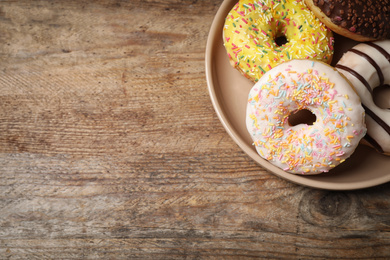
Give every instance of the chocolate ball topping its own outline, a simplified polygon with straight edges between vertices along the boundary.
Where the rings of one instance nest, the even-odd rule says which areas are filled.
[[[364,36],[377,39],[390,39],[390,0],[317,0],[313,0],[314,4],[321,9],[323,13],[329,17],[333,23],[346,29],[354,33]]]

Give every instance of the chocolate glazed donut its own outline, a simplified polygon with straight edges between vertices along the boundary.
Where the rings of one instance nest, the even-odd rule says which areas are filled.
[[[321,21],[329,28],[336,33],[357,41],[369,41],[385,39],[390,39],[390,0],[305,0],[306,4]]]
[[[345,53],[335,67],[340,72],[352,83],[359,95],[366,113],[367,134],[364,138],[367,142],[379,152],[390,156],[390,110],[378,107],[373,100],[373,90],[378,87],[390,85],[390,40],[383,40],[374,42],[360,43]]]

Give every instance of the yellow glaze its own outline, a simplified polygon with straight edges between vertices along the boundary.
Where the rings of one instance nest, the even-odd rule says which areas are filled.
[[[330,63],[333,56],[333,47],[334,41],[332,32],[321,22],[314,15],[306,6],[303,0],[294,1],[290,0],[240,0],[232,9],[227,16],[223,30],[223,41],[232,65],[242,72],[245,76],[255,82],[259,80],[264,73],[281,63],[293,59],[313,59],[322,61],[326,63]],[[285,37],[287,42],[279,47],[274,40],[281,36]]]

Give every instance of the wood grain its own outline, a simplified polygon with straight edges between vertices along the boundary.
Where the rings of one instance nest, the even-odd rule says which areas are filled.
[[[0,259],[239,259],[263,258],[310,259],[359,259],[390,258],[390,185],[386,184],[365,190],[338,192],[311,189],[284,181],[265,171],[241,151],[225,132],[214,111],[208,95],[204,70],[204,54],[208,32],[214,16],[222,1],[159,0],[149,1],[111,1],[107,0],[87,1],[15,1],[0,2],[0,240]]]

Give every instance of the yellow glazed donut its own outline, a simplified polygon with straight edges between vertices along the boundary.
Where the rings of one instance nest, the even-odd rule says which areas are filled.
[[[327,63],[331,62],[333,55],[333,47],[334,41],[332,32],[307,8],[303,0],[240,0],[232,9],[227,16],[223,30],[223,41],[232,66],[239,70],[243,75],[255,82],[259,80],[264,73],[282,62],[294,59],[313,59],[322,61]],[[278,40],[284,37],[287,42],[279,44]]]
[[[373,92],[375,88],[386,85],[390,85],[390,40],[383,40],[374,42],[361,43],[355,46],[343,55],[336,65],[337,69],[346,76],[353,85],[360,96],[366,112],[367,134],[364,139],[366,141],[379,152],[390,156],[390,110],[378,107],[373,100]]]
[[[266,73],[253,87],[250,92],[247,105],[246,126],[252,138],[258,154],[271,163],[287,172],[295,174],[317,174],[328,171],[346,160],[353,152],[366,132],[364,120],[364,111],[359,97],[345,77],[332,67],[322,62],[305,60],[292,60],[281,64]],[[294,112],[308,110],[315,115],[314,123],[303,123],[291,124],[289,119]]]

